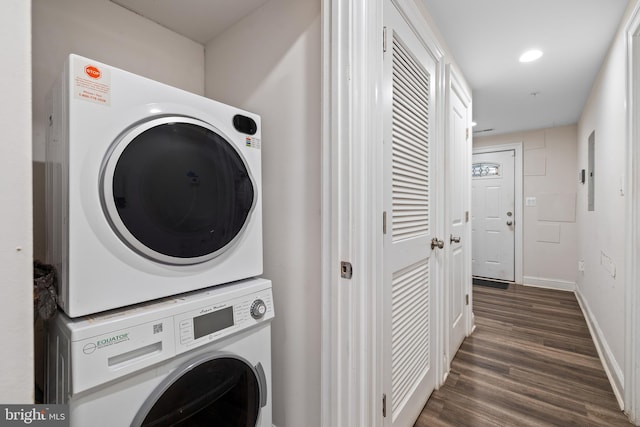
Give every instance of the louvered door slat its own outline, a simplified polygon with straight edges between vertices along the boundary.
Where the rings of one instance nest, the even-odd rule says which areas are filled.
[[[407,99],[411,98],[406,98],[404,99],[394,99],[394,104],[393,104],[396,115],[396,125],[402,128],[406,131],[410,131],[412,136],[420,141],[428,134],[428,123],[427,118],[420,115],[421,110],[418,108],[428,108],[418,105],[407,105]],[[415,94],[407,94],[408,97],[415,97]]]
[[[395,274],[392,283],[392,386],[393,398],[392,407],[394,411],[408,398],[417,380],[421,378],[430,365],[429,337],[430,333],[429,314],[425,307],[429,307],[430,299],[428,283],[429,279],[429,267],[426,260]]]
[[[393,49],[393,112],[392,117],[393,127],[392,154],[393,196],[392,236],[394,240],[412,238],[429,232],[428,210],[429,206],[429,188],[428,184],[429,168],[429,152],[428,148],[429,128],[429,76],[407,51],[398,40],[394,38]],[[406,203],[407,197],[412,203]],[[400,216],[398,211],[403,211]]]

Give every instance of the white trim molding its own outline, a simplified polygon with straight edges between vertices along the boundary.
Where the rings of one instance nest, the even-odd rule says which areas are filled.
[[[500,151],[515,150],[515,172],[514,176],[515,186],[515,213],[514,217],[515,221],[515,266],[515,282],[519,284],[523,283],[523,188],[523,142],[505,144],[473,148],[473,154],[487,153]]]
[[[627,238],[625,244],[625,336],[624,393],[624,408],[631,421],[640,426],[640,328],[637,327],[640,322],[640,288],[640,237],[640,97],[640,3],[636,3],[625,30],[626,43],[627,127],[627,174],[626,222]]]
[[[586,300],[582,295],[579,289],[576,289],[575,294],[578,302],[582,311],[599,356],[621,410],[624,409],[623,389],[624,385],[624,375],[613,354],[597,321]]]
[[[382,235],[382,197],[376,190],[381,187],[380,169],[382,146],[380,85],[382,80],[382,0],[322,0],[323,53],[322,162],[322,389],[321,425],[325,427],[347,427],[359,425],[382,425],[382,394],[379,332],[380,328],[381,259]],[[354,276],[350,279],[340,277],[341,261],[351,262]]]
[[[567,281],[559,279],[544,278],[528,276],[523,276],[523,286],[528,286],[565,291],[574,292],[576,289],[576,282]]]

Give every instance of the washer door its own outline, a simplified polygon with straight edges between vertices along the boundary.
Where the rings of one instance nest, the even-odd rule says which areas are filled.
[[[217,356],[205,355],[183,365],[171,374],[152,394],[143,405],[130,426],[182,426],[197,427],[202,426],[253,427],[257,424],[260,408],[266,404],[266,382],[263,369],[260,364],[253,368],[246,360],[232,356]]]
[[[223,133],[209,124],[195,119],[183,117],[163,117],[131,127],[115,142],[103,166],[101,176],[101,197],[103,206],[110,223],[123,242],[139,253],[154,260],[170,264],[196,264],[213,258],[228,249],[238,238],[246,226],[257,198],[252,178],[243,158]]]

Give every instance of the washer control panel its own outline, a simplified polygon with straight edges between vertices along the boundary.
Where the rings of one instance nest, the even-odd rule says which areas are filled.
[[[195,309],[174,316],[176,336],[176,353],[180,353],[225,337],[255,325],[269,320],[274,317],[274,310],[272,300],[271,289],[266,289],[259,292],[239,297],[226,301],[203,305]]]
[[[182,294],[113,311],[72,319],[61,313],[53,320],[49,330],[49,349],[50,359],[58,368],[49,370],[55,381],[64,381],[65,387],[63,393],[58,389],[50,390],[49,400],[64,404],[67,391],[77,394],[157,364],[193,349],[208,345],[212,351],[229,345],[227,338],[267,326],[274,316],[274,308],[270,280],[260,278],[246,280]]]

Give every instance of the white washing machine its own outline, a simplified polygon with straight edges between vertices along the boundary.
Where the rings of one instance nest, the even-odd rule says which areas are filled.
[[[58,271],[60,306],[71,318],[260,275],[262,271],[261,140],[259,116],[80,56],[70,55],[60,80],[49,95],[50,114],[46,148],[47,259]]]
[[[194,292],[157,302],[76,319],[60,314],[51,325],[48,338],[48,365],[47,404],[68,404],[71,426],[81,427],[88,426],[180,426],[271,427],[271,364],[270,323],[274,313],[270,281],[263,279],[250,279],[243,282]]]

